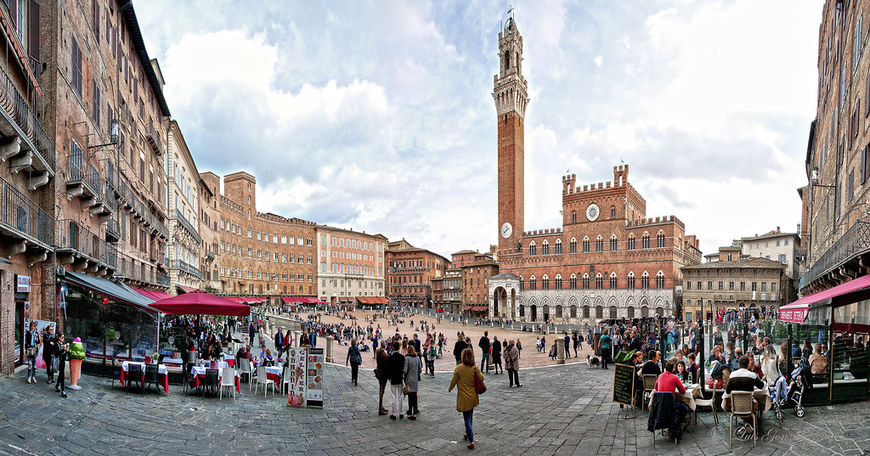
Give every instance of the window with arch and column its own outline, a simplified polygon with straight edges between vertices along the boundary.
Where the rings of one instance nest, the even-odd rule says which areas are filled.
[[[542,290],[548,290],[549,288],[549,279],[548,275],[545,274],[542,278]]]
[[[649,234],[645,231],[642,237],[642,249],[646,249],[650,248],[650,245]]]
[[[561,290],[562,288],[562,276],[559,274],[557,274],[556,278],[555,276],[555,281],[554,285],[556,290]]]
[[[585,289],[589,289],[590,287],[590,279],[588,274],[584,273],[583,277],[582,278],[582,287]]]
[[[558,318],[562,318],[563,316],[563,307],[560,305],[556,305],[555,316]]]
[[[575,274],[571,274],[570,278],[569,287],[572,290],[577,288],[577,279]]]
[[[571,218],[572,219],[572,223],[577,223],[577,215],[576,211],[572,211]]]
[[[609,318],[612,319],[616,319],[617,317],[617,307],[615,306],[611,306],[609,310]]]
[[[534,275],[530,277],[529,282],[529,290],[536,290],[536,278]]]
[[[549,242],[546,240],[545,239],[542,243],[542,255],[548,255],[549,253]]]
[[[554,249],[554,253],[557,254],[562,254],[562,243],[561,239],[557,239],[555,242]]]
[[[590,242],[588,237],[584,237],[583,242],[583,252],[586,253],[590,252]]]
[[[618,281],[617,276],[615,272],[610,273],[609,281],[610,289],[616,289],[618,286]]]
[[[611,218],[616,218],[616,208],[615,206],[611,206],[610,212],[611,214]]]
[[[627,288],[632,290],[635,289],[635,276],[633,272],[629,272],[627,279]]]
[[[662,271],[659,271],[656,276],[656,288],[660,289],[664,289],[665,287],[665,279],[664,275]]]
[[[634,318],[635,312],[634,307],[632,306],[628,306],[627,311],[627,318],[632,319]]]
[[[590,318],[590,308],[588,305],[584,305],[582,309],[582,314],[583,318]]]
[[[657,235],[657,247],[660,248],[665,247],[665,238],[664,231],[660,230]]]
[[[617,251],[618,249],[618,239],[615,234],[613,234],[610,239],[610,250],[613,251]]]
[[[603,239],[601,235],[598,235],[596,239],[596,251],[601,252],[599,251],[603,251]]]
[[[520,277],[519,282],[519,287],[520,291],[522,291],[526,288],[525,287],[524,281],[522,277]]]
[[[569,314],[570,318],[577,318],[577,306],[575,305],[571,305],[570,308],[570,312]]]
[[[577,253],[577,243],[575,238],[572,238],[570,241],[569,248],[569,252],[573,254],[573,253]]]
[[[603,308],[601,305],[597,305],[595,309],[595,318],[600,319],[604,318],[603,317]]]
[[[601,273],[597,273],[595,279],[595,288],[598,289],[603,289],[603,277]]]
[[[648,289],[649,287],[649,275],[645,270],[642,275],[641,282],[641,288],[644,289]]]
[[[628,238],[628,244],[627,249],[630,250],[634,250],[635,248],[635,237],[633,233],[631,233]]]
[[[529,246],[529,255],[532,256],[536,255],[536,245],[534,241],[532,241]]]

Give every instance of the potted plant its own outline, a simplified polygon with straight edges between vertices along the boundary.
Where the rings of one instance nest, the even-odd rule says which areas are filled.
[[[80,376],[82,363],[85,358],[85,351],[80,338],[76,337],[70,347],[68,352],[70,368],[70,383],[69,388],[73,390],[78,390],[82,388],[76,384]]]

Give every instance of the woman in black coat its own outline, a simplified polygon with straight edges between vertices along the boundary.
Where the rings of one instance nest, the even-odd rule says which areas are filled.
[[[502,364],[501,354],[502,348],[502,344],[498,342],[497,336],[494,336],[493,341],[491,348],[491,356],[494,369],[496,374],[498,374],[500,369],[503,374],[504,370]]]

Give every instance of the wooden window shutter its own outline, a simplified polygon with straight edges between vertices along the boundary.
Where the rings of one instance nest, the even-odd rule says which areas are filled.
[[[862,149],[861,158],[861,174],[860,179],[861,185],[865,183],[867,172],[867,155],[868,147],[866,146]]]
[[[29,56],[35,61],[40,62],[40,33],[39,20],[40,14],[38,0],[30,0],[29,5],[28,19],[29,23],[28,30],[28,46]]]

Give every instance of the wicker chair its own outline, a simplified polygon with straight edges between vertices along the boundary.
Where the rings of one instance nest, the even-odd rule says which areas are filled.
[[[717,390],[716,387],[716,382],[713,382],[713,386],[712,395],[711,399],[695,399],[696,408],[693,414],[694,423],[697,427],[697,407],[710,407],[714,418],[715,425],[718,426],[718,417],[716,403]]]
[[[732,412],[729,421],[729,445],[733,445],[733,422],[739,417],[751,418],[753,430],[753,445],[757,444],[757,416],[754,411],[753,402],[753,392],[735,391],[731,393],[731,406]]]
[[[643,405],[646,405],[649,409],[648,402],[654,390],[655,384],[657,380],[658,376],[653,374],[644,374],[642,378],[643,378]]]

